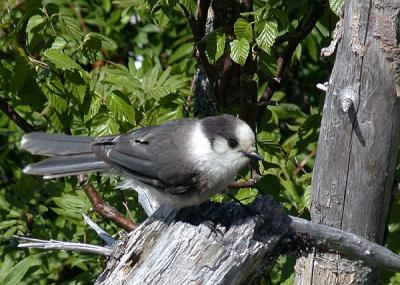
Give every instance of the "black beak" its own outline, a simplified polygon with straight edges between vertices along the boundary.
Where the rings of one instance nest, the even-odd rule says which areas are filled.
[[[256,152],[254,151],[249,153],[245,152],[244,151],[244,155],[252,160],[257,161],[262,161],[264,160],[262,156]]]

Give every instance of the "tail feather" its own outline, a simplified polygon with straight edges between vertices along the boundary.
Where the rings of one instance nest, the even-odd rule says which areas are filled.
[[[91,142],[93,142],[94,138],[81,136],[73,136],[58,134],[52,134],[41,132],[34,132],[23,136],[21,143],[21,147],[26,150],[34,154],[40,155],[51,156],[58,156],[78,154],[91,153]]]
[[[80,174],[89,172],[106,170],[110,168],[106,163],[96,158],[94,154],[79,154],[75,155],[72,155],[56,157],[49,158],[36,163],[30,164],[26,166],[22,171],[27,174],[40,175],[44,176],[44,178],[50,178],[61,177]]]
[[[96,157],[92,152],[91,145],[95,138],[79,136],[73,136],[57,134],[51,134],[40,132],[34,132],[26,135],[22,138],[21,145],[22,148],[34,154],[47,156],[51,157],[39,162],[27,165],[23,170],[24,173],[44,176],[44,178],[51,178],[68,176],[97,171],[101,171],[109,169],[109,165]]]

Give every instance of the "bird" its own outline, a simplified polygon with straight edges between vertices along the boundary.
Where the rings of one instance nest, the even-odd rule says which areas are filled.
[[[22,171],[27,174],[40,175],[46,179],[77,175],[85,173],[117,170],[128,181],[128,185],[133,188],[137,187],[149,192],[156,198],[159,204],[172,208],[178,209],[198,205],[206,201],[215,194],[224,192],[235,177],[240,169],[247,165],[252,161],[259,161],[264,159],[256,150],[256,140],[254,132],[246,122],[232,115],[225,114],[201,119],[178,119],[156,126],[150,126],[128,132],[124,134],[96,137],[63,135],[43,132],[34,132],[24,135],[21,141],[21,148],[37,155],[48,156],[43,160],[26,166]]]

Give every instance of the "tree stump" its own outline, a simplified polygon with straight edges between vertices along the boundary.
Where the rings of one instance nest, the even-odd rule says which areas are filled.
[[[97,280],[96,284],[197,284],[257,284],[259,276],[267,267],[272,266],[276,257],[281,251],[279,245],[282,238],[287,232],[291,220],[271,198],[264,197],[257,200],[250,206],[245,206],[234,203],[224,204],[217,204],[207,203],[195,208],[183,209],[178,211],[161,207],[137,229],[120,240],[108,262],[107,267]]]

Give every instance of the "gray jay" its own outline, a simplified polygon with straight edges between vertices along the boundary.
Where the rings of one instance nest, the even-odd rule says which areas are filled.
[[[174,120],[158,126],[147,127],[124,134],[111,136],[95,137],[74,136],[36,132],[27,134],[22,138],[21,147],[31,153],[51,157],[39,162],[27,165],[23,171],[28,174],[41,175],[45,178],[53,178],[97,171],[116,169],[127,177],[132,188],[139,187],[148,191],[157,199],[159,203],[174,208],[180,208],[200,204],[216,193],[223,192],[235,177],[239,169],[245,166],[252,160],[263,160],[256,150],[254,133],[245,122],[231,115],[220,115],[199,120],[191,119]]]

